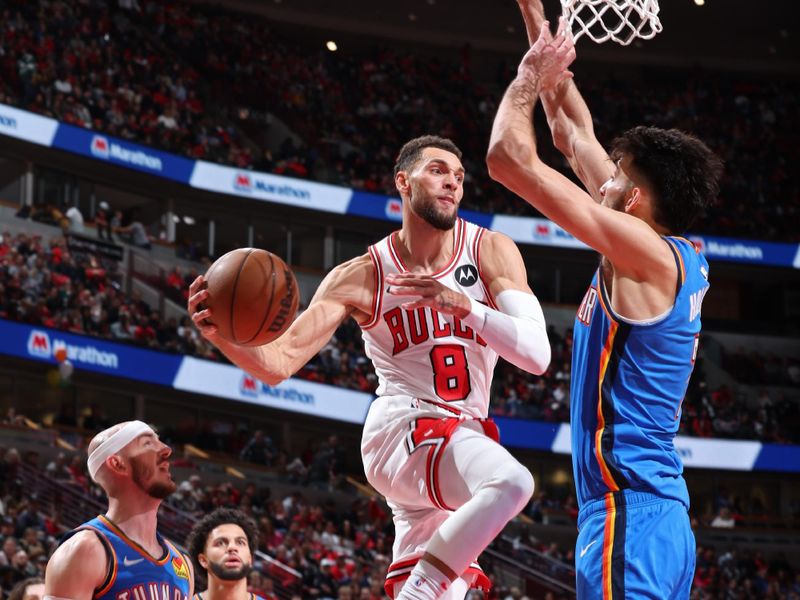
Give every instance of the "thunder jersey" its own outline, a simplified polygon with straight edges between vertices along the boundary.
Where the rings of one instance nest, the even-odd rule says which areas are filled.
[[[390,274],[408,272],[397,249],[397,231],[368,249],[375,271],[375,293],[371,318],[362,327],[366,355],[372,360],[379,383],[377,391],[378,396],[405,395],[438,403],[475,418],[485,418],[488,413],[491,380],[498,355],[469,327],[453,316],[440,313],[427,307],[407,311],[400,306],[415,299],[411,296],[396,296],[386,293],[385,277]],[[480,302],[496,308],[480,272],[480,245],[485,229],[458,218],[454,228],[454,249],[452,259],[443,269],[431,275],[445,286],[463,293]]]
[[[614,313],[599,268],[579,308],[574,327],[571,393],[571,430],[574,477],[580,506],[607,493],[627,489],[641,490],[682,502],[689,509],[689,496],[682,474],[682,463],[672,442],[680,424],[681,406],[694,365],[701,327],[700,312],[703,299],[708,289],[708,263],[691,242],[683,238],[665,237],[678,265],[677,294],[672,308],[659,317],[643,322],[627,320]]]
[[[138,544],[130,539],[105,516],[100,515],[70,532],[67,537],[79,531],[86,530],[95,531],[103,543],[109,563],[107,579],[95,591],[93,599],[126,600],[188,600],[190,587],[190,573],[186,557],[171,544],[158,535],[158,539],[165,553],[158,559],[154,559]]]

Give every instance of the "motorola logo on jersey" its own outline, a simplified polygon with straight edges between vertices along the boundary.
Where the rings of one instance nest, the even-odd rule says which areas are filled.
[[[478,273],[476,268],[472,265],[461,265],[455,272],[455,279],[458,284],[465,287],[471,286],[477,282],[478,278]]]

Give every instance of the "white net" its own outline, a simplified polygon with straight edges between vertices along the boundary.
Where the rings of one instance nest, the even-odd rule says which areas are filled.
[[[659,9],[658,0],[561,0],[563,14],[568,20],[575,41],[585,33],[595,42],[600,43],[612,40],[623,45],[627,45],[637,38],[650,39],[663,29],[658,17]]]

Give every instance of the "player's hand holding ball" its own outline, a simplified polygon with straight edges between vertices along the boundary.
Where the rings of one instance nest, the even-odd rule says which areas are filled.
[[[200,276],[190,285],[188,305],[189,314],[203,336],[214,342],[220,338],[241,346],[259,346],[277,339],[291,324],[296,314],[299,301],[299,290],[294,274],[280,257],[261,249],[240,248],[224,255],[212,264],[204,276]]]

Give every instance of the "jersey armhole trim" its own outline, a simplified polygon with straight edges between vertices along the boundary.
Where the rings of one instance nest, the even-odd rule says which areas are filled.
[[[97,598],[108,592],[113,586],[116,580],[118,572],[118,563],[113,546],[103,532],[96,528],[90,525],[86,525],[74,531],[91,531],[97,536],[103,546],[106,555],[107,563],[107,572],[106,577],[102,583],[94,589],[93,598]]]
[[[672,252],[677,266],[677,274],[675,298],[676,299],[682,288],[686,278],[686,271],[683,258],[675,242],[668,237],[663,238]]]
[[[662,313],[651,318],[639,320],[624,317],[615,312],[612,306],[607,292],[601,266],[598,270],[598,283],[599,297],[600,303],[604,311],[610,320],[618,324],[622,323],[633,326],[649,326],[657,324],[666,319],[671,313],[675,306],[675,299],[673,299],[673,303]]]
[[[359,323],[359,325],[364,331],[373,327],[378,323],[382,304],[384,278],[381,260],[374,245],[368,248],[368,252],[374,268],[373,287],[373,293],[372,312],[369,319],[363,324]]]
[[[482,227],[478,227],[478,231],[473,242],[473,246],[472,250],[479,276],[489,307],[495,310],[499,310],[495,300],[492,295],[488,284],[484,277],[481,265],[480,257],[481,243],[486,229]]]

